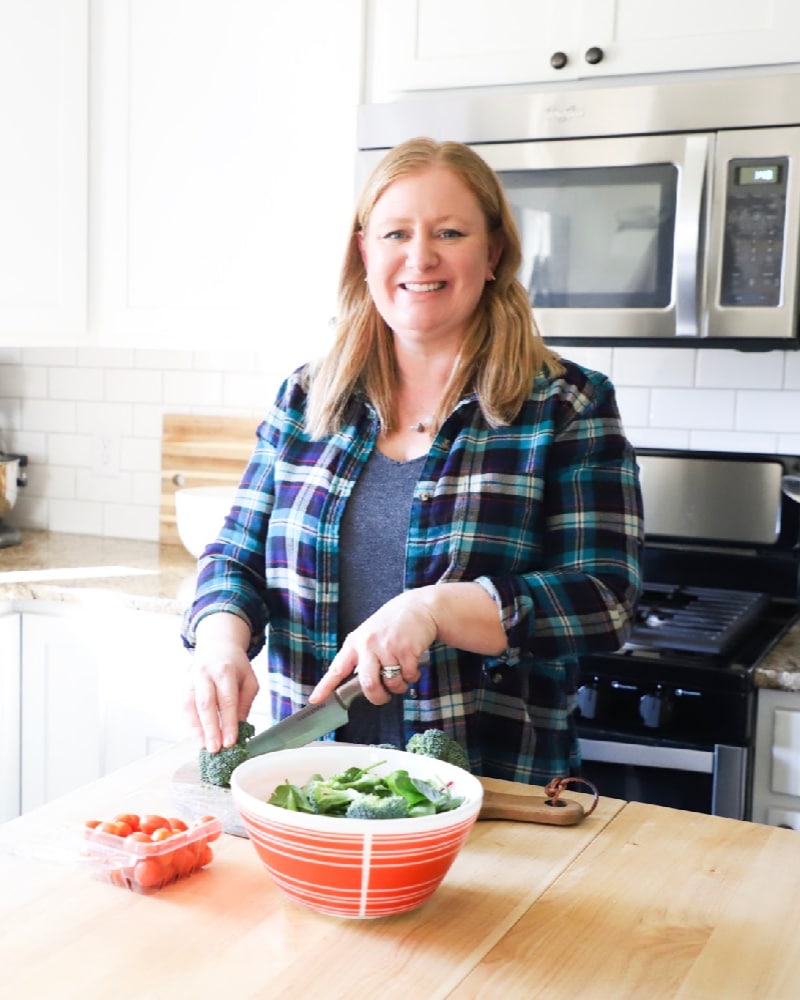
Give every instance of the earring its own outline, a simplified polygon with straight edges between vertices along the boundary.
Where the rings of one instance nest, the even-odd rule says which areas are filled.
[[[497,279],[493,271],[490,271],[489,274],[488,281],[493,282]]]

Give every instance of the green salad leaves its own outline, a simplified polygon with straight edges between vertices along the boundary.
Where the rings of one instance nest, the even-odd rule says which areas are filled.
[[[277,787],[268,800],[269,804],[290,810],[332,816],[373,819],[387,819],[423,816],[452,810],[461,804],[463,799],[453,794],[449,786],[412,777],[407,770],[395,770],[383,776],[373,773],[381,761],[366,768],[352,767],[327,779],[316,773],[301,787],[286,781]]]

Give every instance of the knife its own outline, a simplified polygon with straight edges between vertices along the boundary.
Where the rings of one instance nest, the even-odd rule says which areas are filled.
[[[354,700],[362,694],[362,690],[359,678],[355,675],[339,687],[321,703],[308,705],[248,740],[246,744],[248,755],[252,757],[275,751],[300,747],[309,743],[346,723],[349,716],[349,709]]]

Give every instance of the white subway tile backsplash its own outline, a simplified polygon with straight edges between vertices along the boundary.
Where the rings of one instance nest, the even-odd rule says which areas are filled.
[[[694,382],[696,358],[696,351],[690,349],[672,350],[654,350],[650,348],[616,348],[614,352],[611,374],[615,385],[644,386],[672,386],[677,387],[692,386]]]
[[[47,392],[42,394],[42,398],[49,398],[55,400],[68,400],[99,401],[104,398],[104,374],[102,369],[76,366],[50,367],[47,382]]]
[[[800,433],[800,391],[771,392],[743,390],[738,393],[737,404],[736,426],[743,429],[770,430],[789,433]]]
[[[148,403],[159,403],[163,396],[163,372],[154,369],[148,370],[141,370],[112,368],[105,371],[105,399],[122,402]]]
[[[741,387],[778,389],[782,386],[785,355],[779,352],[749,352],[713,350],[702,350],[698,352],[696,386],[734,388]]]
[[[76,429],[81,432],[94,435],[99,433],[110,434],[128,434],[132,432],[134,403],[130,402],[121,403],[101,402],[81,402],[76,405]]]
[[[695,429],[733,429],[734,425],[736,393],[728,390],[664,389],[654,388],[651,394],[651,410],[650,423],[656,426]]]
[[[296,343],[267,351],[221,351],[135,350],[107,348],[0,348],[0,448],[29,454],[29,485],[21,491],[9,520],[25,528],[158,540],[161,487],[160,466],[162,418],[166,412],[202,413],[253,416],[253,434],[282,381],[299,362]],[[637,448],[679,448],[800,453],[800,352],[745,354],[733,351],[683,349],[578,347],[560,349],[566,357],[612,376],[627,433]],[[119,466],[108,475],[97,474],[97,441],[100,433],[117,438]]]

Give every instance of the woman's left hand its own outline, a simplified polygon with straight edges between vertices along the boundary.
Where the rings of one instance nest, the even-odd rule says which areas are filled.
[[[429,588],[405,592],[390,600],[348,635],[325,675],[315,688],[310,697],[311,704],[321,702],[337,688],[356,668],[365,697],[374,704],[386,704],[394,694],[401,694],[420,678],[419,659],[438,636],[437,620],[422,593]],[[396,677],[386,679],[381,677],[381,667],[399,666],[401,673]]]

